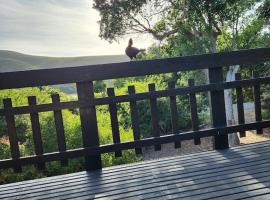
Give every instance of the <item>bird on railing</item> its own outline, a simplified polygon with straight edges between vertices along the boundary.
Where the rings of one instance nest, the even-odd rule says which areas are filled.
[[[132,37],[131,39],[130,37],[129,42],[127,48],[125,50],[126,55],[132,60],[134,58],[136,59],[137,54],[141,52],[143,52],[146,50],[144,49],[139,49],[135,47],[132,47],[133,43]]]

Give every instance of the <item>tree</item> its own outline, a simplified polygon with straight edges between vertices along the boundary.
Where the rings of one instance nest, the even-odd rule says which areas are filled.
[[[233,50],[251,47],[254,39],[261,34],[262,30],[265,30],[265,25],[269,24],[269,0],[214,0],[210,1],[206,0],[145,0],[137,0],[133,1],[123,0],[122,1],[116,0],[115,1],[105,0],[102,1],[96,0],[93,7],[99,11],[101,16],[100,25],[100,37],[112,42],[126,35],[136,33],[146,33],[150,34],[160,42],[165,40],[166,44],[174,48],[168,48],[174,56],[180,55],[209,52],[214,53],[218,51],[229,50]],[[225,92],[226,109],[228,125],[234,123],[232,108],[232,93],[230,89]],[[230,81],[234,80],[234,74],[238,71],[240,66],[231,66],[227,68],[226,81]],[[225,48],[218,48],[219,37],[226,37],[227,35]],[[237,137],[230,138],[230,144],[233,145],[238,139],[237,135],[233,135]]]

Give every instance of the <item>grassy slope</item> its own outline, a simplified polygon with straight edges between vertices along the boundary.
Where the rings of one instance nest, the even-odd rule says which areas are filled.
[[[21,71],[35,69],[55,68],[62,67],[66,67],[77,66],[97,64],[108,63],[121,62],[128,61],[128,58],[124,55],[120,55],[98,56],[93,56],[71,57],[54,57],[36,56],[23,54],[11,51],[0,50],[0,72],[15,71]]]
[[[21,71],[39,69],[53,68],[64,67],[70,67],[88,65],[97,64],[112,63],[128,61],[127,56],[123,55],[96,56],[71,57],[54,57],[36,56],[23,54],[11,51],[0,50],[0,73],[3,72]],[[76,91],[74,85],[68,84],[66,85],[54,86],[65,92],[73,95]]]

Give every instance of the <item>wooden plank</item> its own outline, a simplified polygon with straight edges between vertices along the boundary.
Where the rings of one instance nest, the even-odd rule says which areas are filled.
[[[270,48],[260,48],[256,49],[252,49],[210,54],[197,55],[181,57],[146,60],[139,61],[118,63],[94,65],[49,69],[36,70],[13,72],[0,73],[0,89],[7,89],[25,87],[30,87],[48,85],[71,83],[98,80],[114,79],[124,77],[130,77],[171,72],[201,69],[235,65],[252,64],[256,64],[270,60]]]
[[[191,116],[192,130],[194,131],[198,131],[199,129],[199,123],[197,110],[197,106],[196,97],[195,93],[190,93],[189,96],[189,100]],[[201,142],[200,138],[196,135],[194,133],[194,144],[197,145],[201,144]],[[195,85],[194,83],[194,79],[188,79],[188,83],[189,87],[191,87]]]
[[[35,152],[36,155],[43,155],[44,151],[43,149],[43,145],[41,133],[40,126],[39,117],[38,113],[30,113],[31,126],[32,128],[33,137]],[[28,102],[30,106],[35,105],[37,104],[36,97],[34,96],[29,96],[28,98]],[[43,162],[37,162],[37,169],[42,170],[46,169],[45,168],[45,163]]]
[[[220,127],[227,126],[226,117],[225,105],[224,98],[224,91],[211,91],[210,94],[210,102],[211,118],[213,126],[214,127]],[[208,76],[209,80],[210,83],[223,82],[223,71],[221,67],[217,67],[219,68],[209,68],[208,72]],[[228,135],[227,134],[223,134],[222,135],[220,131],[218,131],[214,138],[215,140],[215,149],[225,149],[229,147],[228,139]]]
[[[255,119],[258,123],[258,121],[262,121],[261,106],[261,93],[260,95],[261,91],[259,83],[258,85],[254,85],[253,90],[253,95],[255,110]],[[252,77],[254,78],[258,78],[258,72],[254,71],[253,70]],[[263,129],[258,128],[256,131],[257,131],[257,134],[263,134]]]
[[[109,110],[111,122],[112,131],[113,141],[114,144],[121,143],[119,130],[119,126],[117,112],[117,107],[115,103],[111,103],[110,105],[109,103]],[[114,97],[115,95],[114,88],[107,88],[107,93],[109,97]],[[122,152],[120,151],[116,151],[115,153],[115,157],[120,157],[122,156]]]
[[[231,179],[227,180],[222,180],[223,182],[228,184],[221,184],[219,185],[211,184],[210,183],[208,188],[204,188],[200,189],[201,188],[195,187],[198,185],[194,185],[193,187],[184,188],[184,190],[180,189],[180,191],[175,188],[175,189],[170,190],[164,194],[157,193],[155,199],[164,199],[169,194],[171,199],[183,199],[181,198],[188,199],[196,200],[209,199],[221,199],[225,200],[229,199],[232,200],[237,199],[241,199],[245,197],[250,197],[253,192],[257,189],[265,188],[270,185],[269,177],[259,177],[262,182],[257,182],[259,181],[254,178],[255,179],[248,179],[246,180],[241,177],[239,178],[234,178],[237,179],[233,182]],[[218,184],[222,181],[218,179],[217,184]],[[189,189],[192,191],[185,191],[185,189]],[[148,195],[144,195],[145,198],[148,198]],[[268,190],[268,194],[270,194],[270,190]],[[206,182],[205,185],[208,185]],[[265,187],[262,186],[265,184]]]
[[[245,172],[248,169],[245,167],[245,169],[243,167],[240,167],[240,169],[239,169],[239,167],[236,167],[236,169],[241,170],[242,169]],[[67,186],[67,184],[62,181],[63,184],[60,185]],[[87,180],[89,180],[89,181],[92,180],[92,178],[91,179],[89,177],[84,177],[87,178]],[[25,191],[27,189],[21,190],[22,189],[22,187],[20,187],[20,193],[21,191]],[[254,172],[252,169],[249,169],[250,172]],[[12,184],[12,188],[15,188],[13,186],[17,184]],[[194,164],[191,164],[192,167],[196,166]],[[269,161],[264,162],[267,163],[269,165]],[[182,164],[187,164],[185,162],[182,162]],[[119,173],[119,175],[122,174],[122,172],[118,172]],[[161,171],[166,173],[167,171],[163,171],[161,170]],[[55,181],[53,181],[53,182],[51,181],[50,183],[54,183]],[[49,179],[53,179],[54,177],[49,178]],[[155,166],[159,168],[159,165]],[[221,172],[224,172],[224,170],[221,170]],[[211,173],[205,173],[210,175]],[[3,186],[0,186],[1,189],[2,189]],[[74,181],[77,180],[77,178],[76,179],[74,179]],[[104,184],[104,182],[102,181],[102,184]],[[46,189],[49,189],[50,190],[47,186]],[[179,164],[176,164],[179,167]],[[186,168],[186,169],[189,169],[189,167]],[[30,182],[30,181],[28,181],[25,183]],[[245,155],[241,155],[241,156],[245,156]],[[259,166],[263,166],[261,164]],[[39,184],[40,180],[38,181]],[[211,161],[214,162],[214,160]],[[144,164],[144,163],[141,163],[141,164]],[[102,178],[102,180],[105,180]],[[95,181],[93,181],[93,184]],[[37,187],[37,188],[40,188],[40,187]],[[1,195],[1,192],[0,192],[0,195]],[[218,153],[216,152],[216,154]],[[239,156],[239,154],[237,154]],[[233,160],[231,162],[233,162]],[[218,167],[220,169],[220,167]],[[100,177],[99,175],[98,177]],[[42,178],[41,180],[43,180]],[[36,185],[35,183],[34,185]],[[162,161],[163,159],[161,160]],[[208,165],[211,166],[211,165]],[[196,174],[195,177],[196,177]],[[177,179],[179,179],[177,178]],[[171,180],[169,179],[169,180]],[[196,155],[196,154],[195,155]],[[227,156],[226,156],[227,157]],[[180,158],[180,157],[179,157]],[[239,159],[238,159],[239,160]],[[258,163],[259,164],[259,163]],[[181,165],[181,164],[180,164]],[[265,167],[265,166],[264,167]],[[199,167],[198,168],[199,168]],[[137,169],[137,168],[136,168]],[[227,169],[227,168],[226,168]],[[256,168],[255,168],[256,169]],[[151,171],[152,171],[152,170]],[[200,171],[200,170],[199,171]],[[256,170],[255,170],[256,171]],[[225,173],[226,174],[226,173]],[[231,173],[230,173],[231,174]],[[58,176],[59,177],[59,176]],[[47,178],[48,179],[48,178]],[[100,178],[99,178],[100,179]],[[32,181],[31,181],[32,182]],[[1,190],[2,191],[2,190]],[[14,192],[13,192],[14,193]],[[16,193],[16,192],[15,193]]]
[[[197,165],[197,166],[191,163],[190,166],[191,167],[184,167],[185,166],[185,162],[181,162],[183,163],[177,163],[178,167],[183,164],[183,167],[191,172],[190,176],[191,174],[192,176],[192,172],[194,172],[194,169],[190,169],[190,168],[197,167],[199,172],[203,171],[203,167],[202,169],[201,166]],[[230,162],[235,168],[237,170],[241,170],[244,172],[246,172],[247,168],[245,166],[244,168],[239,166],[240,167],[238,167],[234,165],[234,161],[233,159],[232,161],[230,157],[228,157],[231,161]],[[220,172],[222,172],[226,174],[226,171],[222,170],[222,168],[221,167],[217,165],[216,168],[217,170],[218,168]],[[204,174],[207,175],[211,175],[212,172],[214,173],[213,169],[209,169],[211,172],[209,173],[205,171]],[[107,185],[109,183],[102,178],[102,184],[106,184]],[[165,176],[163,177],[166,177],[166,174],[169,172],[165,170],[166,171],[161,170],[164,174]],[[266,163],[269,167],[269,161],[262,159]],[[241,155],[242,157],[244,156],[244,159],[248,160],[248,157],[245,157],[245,155]],[[250,172],[254,172],[254,174],[256,170],[254,171],[251,169],[249,169]],[[93,178],[89,179],[89,175],[87,179],[88,181],[93,180],[91,179]],[[100,175],[96,177],[99,179],[101,178]],[[69,186],[66,184],[63,185],[63,187]],[[259,166],[263,166],[259,162],[258,163]],[[197,173],[194,177],[199,177]],[[113,180],[113,178],[107,177],[111,180]],[[175,177],[175,179],[178,179],[179,181],[179,177]],[[173,179],[174,177],[174,175],[172,174],[171,175]],[[137,183],[141,183],[142,182],[134,181]],[[212,167],[211,163],[210,165],[209,163],[208,167],[210,166]],[[123,172],[119,172],[119,175],[123,174],[121,173]],[[121,182],[123,181],[118,179],[116,179]],[[46,187],[46,189],[50,190],[51,189]],[[252,162],[256,164],[257,161]],[[136,176],[136,177],[134,176],[134,178],[140,178]],[[215,162],[215,160],[212,160],[212,162]],[[169,177],[167,180],[171,180]],[[101,186],[96,188],[100,188],[101,190]],[[158,170],[155,174],[157,173],[158,175]],[[267,152],[264,153],[267,155]],[[182,157],[178,157],[179,159]],[[158,179],[160,178],[162,177],[158,177]],[[76,180],[78,179],[74,179],[74,181]],[[93,182],[94,183],[95,183],[94,179]],[[236,155],[240,156],[239,154]],[[241,159],[239,160],[238,158],[239,162]],[[264,166],[266,168],[266,169],[268,168]],[[256,167],[254,168],[255,170],[256,168]],[[227,169],[230,170],[230,168]],[[153,171],[151,170],[150,170],[151,172]],[[179,170],[178,174],[180,172]],[[264,154],[259,154],[262,155]],[[217,163],[212,163],[215,164]],[[252,165],[255,166],[257,165]],[[214,176],[216,177],[215,174]],[[100,189],[99,191],[101,192]],[[235,160],[237,160],[236,158]],[[143,164],[142,162],[141,164]],[[196,169],[195,171],[197,171]],[[229,174],[231,174],[230,172]],[[217,152],[216,153],[217,155]],[[232,155],[232,152],[231,153]],[[181,173],[182,175],[182,172]],[[151,181],[151,178],[150,179]],[[143,182],[144,184],[144,181]]]
[[[169,169],[175,171],[174,167],[180,170],[183,168],[179,168],[179,165],[188,169],[192,168],[197,167],[201,168],[201,164],[207,165],[211,165],[211,162],[216,162],[213,164],[222,163],[222,157],[224,161],[229,159],[231,163],[240,159],[239,157],[252,158],[252,151],[248,154],[242,154],[243,152],[242,150],[240,155],[236,152],[225,152],[220,154],[214,151],[206,152],[202,155],[204,153],[197,153],[189,155],[183,157],[192,158],[189,160],[195,162],[187,162],[186,160],[182,160],[182,156],[168,159],[164,158],[157,161],[155,165],[151,166],[153,161],[149,162],[145,162],[135,163],[131,165],[121,165],[121,171],[116,171],[106,170],[109,168],[105,168],[102,172],[102,174],[97,173],[93,173],[92,175],[96,174],[99,179],[105,180],[109,179],[111,180],[115,179],[120,181],[124,180],[123,177],[128,180],[131,176],[135,176],[135,174],[138,179],[140,177],[138,175],[142,176],[146,176],[148,172],[145,170],[149,170],[154,173],[159,173],[158,170],[162,171],[162,173],[166,173]],[[84,179],[89,181],[88,186],[91,182],[95,183],[95,175],[90,177],[84,173],[77,173],[75,174],[63,175],[55,177],[45,178],[39,180],[37,184],[33,187],[33,181],[25,181],[23,185],[20,183],[12,183],[12,189],[16,189],[16,184],[21,189],[28,185],[31,189],[35,187],[38,188],[47,187],[46,184],[53,184],[59,182],[58,184],[67,186],[68,183],[74,182],[74,184],[78,185],[77,180],[79,179],[83,181]],[[254,156],[254,153],[262,155],[270,152],[262,151],[260,147],[256,147],[258,151],[254,151],[253,154]],[[1,186],[0,194],[8,194],[5,192],[3,192],[6,185]],[[269,165],[269,161],[268,161],[263,158],[263,161]],[[257,162],[261,167],[265,167],[264,164]],[[212,155],[221,157],[221,159],[217,159]],[[8,193],[15,193],[17,192],[12,190]],[[126,171],[125,167],[128,167],[130,170]],[[201,163],[196,161],[201,160]],[[247,147],[241,149],[245,150]],[[252,146],[250,145],[244,145],[247,146]],[[169,162],[174,160],[174,162]],[[116,166],[112,168],[117,168]],[[239,169],[238,167],[235,169]],[[140,169],[144,169],[143,171]],[[192,171],[194,172],[194,168]],[[132,173],[137,172],[138,173]]]
[[[265,77],[261,78],[244,80],[228,82],[221,82],[213,83],[205,85],[201,85],[192,87],[184,87],[168,90],[163,90],[152,92],[151,95],[157,98],[160,97],[164,97],[176,95],[185,95],[191,93],[195,93],[209,91],[221,90],[240,87],[247,87],[252,86],[258,84],[270,84],[270,77]],[[11,114],[15,115],[20,114],[27,114],[31,112],[43,112],[56,110],[61,109],[72,109],[77,108],[81,106],[85,106],[85,102],[75,101],[68,102],[61,102],[56,105],[51,103],[47,104],[42,104],[31,106],[26,106],[14,107],[11,109],[0,109],[0,116],[4,116],[7,114]],[[94,105],[106,105],[112,102],[117,103],[125,102],[129,102],[132,100],[136,100],[136,101],[148,99],[150,98],[150,92],[145,92],[143,93],[138,93],[132,96],[128,95],[120,95],[113,98],[106,97],[94,99]],[[86,102],[86,107],[88,104]]]
[[[171,116],[171,120],[172,132],[174,133],[178,133],[176,132],[180,129],[178,129],[178,117],[176,101],[176,97],[175,95],[171,95],[170,98],[170,106]],[[170,90],[175,89],[175,81],[169,81],[168,84],[168,89]],[[175,148],[179,148],[181,147],[181,143],[180,141],[176,141],[174,144]]]
[[[192,87],[184,87],[168,90],[163,90],[152,92],[151,94],[148,92],[138,93],[132,96],[128,95],[120,95],[113,98],[105,97],[95,99],[95,105],[105,105],[110,103],[113,102],[115,103],[128,102],[132,100],[136,100],[136,101],[148,99],[152,96],[157,97],[155,98],[164,97],[178,95],[186,95],[190,93],[194,93],[211,91],[222,90],[240,87],[245,87],[252,86],[258,84],[269,84],[270,82],[270,77],[263,77],[265,78],[260,78],[243,80],[227,82],[220,82],[212,83],[205,85],[200,85]],[[1,108],[0,110],[0,116],[1,114]]]
[[[177,174],[176,177],[170,176],[164,179],[158,177],[157,181],[154,182],[148,181],[148,183],[142,182],[141,186],[138,182],[131,183],[125,182],[125,184],[121,184],[121,180],[113,186],[103,182],[102,186],[96,187],[96,189],[87,187],[87,182],[83,185],[74,186],[69,186],[66,188],[63,186],[50,189],[51,188],[46,188],[42,190],[37,190],[28,194],[24,192],[20,192],[19,196],[30,198],[36,197],[43,198],[59,198],[70,197],[75,198],[79,196],[84,196],[84,198],[93,198],[93,194],[97,198],[114,197],[118,196],[118,199],[137,197],[142,194],[143,194],[145,198],[158,197],[163,196],[158,192],[168,190],[172,194],[180,192],[177,186],[181,184],[181,193],[181,197],[188,196],[191,191],[188,191],[194,189],[194,195],[200,193],[194,188],[194,182],[186,181]],[[214,173],[210,176],[206,174],[205,178],[201,179],[202,178],[190,177],[195,181],[196,181],[197,190],[202,189],[202,194],[204,190],[211,192],[211,187],[214,191],[215,180],[216,182],[217,188],[221,188],[225,186],[226,188],[230,188],[234,187],[237,182],[243,181],[247,181],[252,184],[257,178],[261,178],[265,180],[269,180],[269,174],[264,174],[264,177],[262,172],[266,173],[264,166],[264,170],[256,169],[253,165],[253,168],[245,168],[251,173],[246,173],[242,170],[237,169],[233,171],[227,171],[231,173],[227,176],[231,179],[219,180],[227,174],[223,172]],[[50,194],[50,190],[54,189],[54,192]],[[255,172],[251,172],[251,170],[255,170]],[[149,174],[148,176],[150,177],[153,175]],[[251,175],[255,177],[251,179]],[[167,187],[163,188],[165,184]],[[230,187],[230,183],[232,186]]]
[[[237,87],[236,90],[237,109],[238,119],[238,124],[244,124],[245,122],[244,112],[244,108],[243,103],[244,103],[243,92],[241,87]],[[241,75],[240,73],[236,73],[235,75],[235,79],[237,80],[241,80],[242,78],[241,79]],[[240,133],[240,137],[244,137],[246,136],[246,132],[245,131],[241,131]]]
[[[83,144],[84,148],[91,147],[99,147],[99,140],[97,123],[96,112],[95,106],[93,105],[94,95],[93,86],[93,82],[79,82],[77,83],[76,83],[78,98],[79,101],[83,102],[88,103],[88,106],[81,106],[80,109],[80,115],[83,140]],[[85,156],[86,166],[86,170],[89,171],[97,170],[102,168],[101,159],[101,157],[99,153],[95,153],[97,154],[89,155]],[[64,152],[59,152],[62,153],[66,153]]]
[[[14,115],[6,115],[5,118],[6,123],[7,127],[7,131],[9,139],[10,149],[12,159],[16,159],[20,158],[20,153],[18,141],[16,130],[15,118]],[[12,108],[12,100],[9,98],[5,99],[3,99],[3,103],[4,109],[11,108]],[[21,172],[22,170],[21,166],[19,164],[15,164],[15,167],[13,168],[15,173]]]
[[[215,161],[215,164],[223,159],[230,159],[232,163],[234,159],[239,160],[239,156],[243,156],[247,159],[250,154],[246,154],[246,150],[254,149],[251,153],[261,155],[268,152],[260,151],[264,148],[269,148],[263,145],[267,145],[267,142],[261,142],[250,145],[246,145],[232,148],[234,154],[230,151],[224,151],[220,154],[214,151],[210,151],[192,154],[184,156],[173,157],[167,158],[163,158],[159,160],[155,160],[136,163],[134,163],[131,165],[125,165],[117,166],[106,168],[102,170],[102,176],[99,174],[96,175],[103,180],[106,178],[117,179],[120,177],[129,177],[134,175],[139,174],[143,176],[149,173],[145,170],[156,170],[158,166],[163,172],[172,169],[175,165],[178,169],[180,164],[184,167],[189,165],[192,166],[196,166],[201,163],[200,160],[205,164]],[[72,180],[76,185],[77,180],[84,180],[84,178],[90,181],[96,182],[92,178],[86,177],[86,172],[80,172],[66,175],[62,175],[54,177],[46,178],[39,179],[37,183],[33,187],[33,183],[35,180],[30,181],[26,181],[12,184],[12,190],[7,191],[5,188],[8,188],[8,185],[4,185],[0,186],[1,187],[0,194],[16,193],[16,187],[26,190],[26,187],[37,188],[47,187],[46,184],[55,184],[65,185]],[[242,153],[240,154],[236,153],[238,149]],[[120,169],[116,171],[111,169],[119,169]],[[216,158],[217,155],[221,160]],[[265,162],[269,163],[266,159]],[[195,162],[189,162],[193,160]],[[169,168],[163,168],[165,167],[171,167]],[[141,169],[145,169],[142,171]],[[262,166],[262,164],[259,165]]]
[[[178,175],[180,174],[165,176],[166,172],[163,177],[155,177],[156,181],[154,182],[151,181],[151,174],[148,178],[150,181],[146,182],[138,178],[138,179],[142,181],[134,180],[129,180],[134,182],[134,184],[139,184],[136,186],[127,182],[122,182],[122,180],[119,180],[118,183],[115,183],[115,186],[109,185],[105,182],[102,182],[103,187],[97,185],[97,189],[91,188],[90,191],[86,181],[85,186],[79,185],[78,189],[72,186],[68,186],[72,188],[66,190],[69,194],[73,194],[73,197],[84,195],[86,195],[90,198],[88,195],[94,194],[98,191],[99,195],[95,197],[100,197],[99,194],[108,195],[103,192],[108,191],[111,196],[111,192],[122,193],[120,189],[122,189],[125,194],[128,190],[128,195],[133,191],[141,187],[143,188],[144,193],[147,193],[147,188],[153,188],[158,191],[165,189],[156,187],[159,186],[166,185],[169,189],[171,184],[173,185],[185,182],[185,178]],[[191,171],[190,174],[186,174],[186,177],[191,177],[198,185],[201,181],[202,184],[207,186],[208,182],[214,182],[215,178],[219,179],[223,176],[228,175],[228,177],[238,177],[248,175],[245,177],[249,178],[253,175],[256,179],[260,176],[254,174],[263,172],[264,171],[257,168],[254,164],[257,162],[253,162],[253,167],[247,168],[240,165],[232,165],[234,170],[229,169],[228,171],[224,171],[221,166],[216,169],[218,170],[211,173],[211,169],[204,173],[205,178],[203,178],[197,174],[193,176]],[[263,164],[264,170],[267,169],[267,165],[269,168],[269,163]],[[46,198],[48,198],[47,193],[49,192],[45,192]],[[117,191],[118,184],[120,186]],[[55,197],[54,195],[49,197]],[[65,188],[64,185],[61,187]],[[133,177],[136,179],[138,177]],[[74,190],[73,192],[69,190]],[[64,193],[60,193],[61,195]],[[194,184],[194,182],[191,183]],[[62,191],[60,187],[61,192]],[[40,193],[37,194],[40,195]]]
[[[41,162],[45,162],[58,160],[70,158],[76,158],[81,156],[90,155],[96,155],[96,154],[112,152],[136,148],[140,148],[146,146],[152,146],[156,144],[163,144],[170,143],[181,140],[186,140],[193,139],[194,131],[180,134],[164,135],[159,137],[142,139],[139,141],[128,142],[124,142],[119,144],[114,144],[104,145],[93,147],[89,147],[81,149],[68,150],[65,152],[61,152],[57,153],[57,152],[45,154],[41,156],[36,156],[22,157],[17,160],[21,165],[25,165],[33,163]],[[221,134],[228,133],[232,133],[244,130],[254,130],[258,128],[263,128],[270,127],[270,120],[266,121],[249,123],[242,125],[236,125],[228,127],[216,128],[201,130],[195,132],[200,138],[207,137],[215,135],[218,130]],[[0,160],[0,167],[1,169],[13,167],[15,165],[14,160],[10,159],[5,160]]]
[[[59,152],[67,151],[66,150],[66,143],[64,127],[63,122],[62,112],[59,108],[59,110],[54,110],[54,118],[56,131],[58,147]],[[60,102],[60,98],[59,94],[51,94],[52,102],[57,104],[58,103]],[[66,166],[68,164],[68,160],[61,160],[61,164],[62,166]]]
[[[150,102],[151,118],[152,134],[153,136],[157,138],[160,137],[159,123],[158,114],[157,99],[153,97],[150,96]],[[155,90],[155,84],[149,84],[148,87],[150,92],[156,91]],[[161,150],[161,146],[160,144],[156,144],[155,147],[155,151],[159,151]]]
[[[82,102],[75,101],[72,101],[68,102],[61,102],[53,104],[52,103],[35,105],[27,106],[23,106],[10,108],[5,110],[4,109],[0,109],[0,116],[7,114],[17,115],[22,114],[28,114],[33,112],[34,113],[50,111],[62,109],[72,109],[79,108],[80,105],[84,103]]]
[[[188,182],[187,179],[182,182],[181,183],[181,179],[175,180],[174,177],[171,177],[172,181],[168,180],[164,181],[160,180],[159,182],[154,182],[147,185],[140,185],[133,187],[127,188],[129,192],[124,192],[125,188],[120,188],[115,191],[105,192],[94,194],[96,198],[103,198],[110,197],[110,199],[142,199],[146,199],[150,198],[159,199],[166,199],[170,194],[170,197],[174,197],[178,199],[186,198],[195,196],[197,191],[197,195],[204,194],[207,196],[207,191],[211,192],[211,190],[214,195],[218,196],[222,189],[239,189],[241,188],[249,190],[249,185],[258,183],[257,179],[250,179],[250,176],[247,176],[248,180],[244,180],[241,183],[241,178],[236,175],[235,179],[238,179],[238,181],[233,181],[232,179],[226,180],[219,180],[223,177],[217,177],[216,182],[217,186],[215,186],[215,181],[214,183],[209,180],[210,184],[205,179],[202,189],[198,187],[197,179],[200,182],[198,179],[191,177]],[[263,177],[262,175],[258,177],[264,182],[269,181],[269,177]],[[226,182],[229,184],[222,184],[222,181],[226,183]],[[90,192],[85,192],[88,196]],[[192,183],[190,184],[184,184],[187,182]],[[205,188],[203,187],[208,185],[209,187]],[[153,193],[153,196],[148,195]],[[197,184],[194,184],[195,180]],[[243,186],[239,185],[242,183]],[[192,180],[194,180],[193,185]]]
[[[169,165],[175,166],[179,164],[174,162],[180,161],[185,164],[189,163],[194,167],[192,160],[196,161],[201,159],[205,164],[210,160],[205,158],[211,156],[211,160],[215,159],[215,163],[219,157],[227,159],[227,158],[231,159],[240,155],[247,157],[246,153],[253,154],[261,155],[269,151],[263,152],[261,150],[269,147],[269,141],[262,141],[264,142],[259,142],[251,144],[248,144],[230,148],[229,150],[222,151],[222,155],[215,151],[211,151],[201,152],[185,155],[174,157],[167,157],[160,160],[153,160],[133,163],[132,165],[121,165],[104,168],[102,171],[102,177],[104,174],[111,177],[113,173],[119,173],[123,176],[122,174],[124,171],[127,172],[127,170],[132,170],[136,172],[136,170],[140,170],[140,166],[145,169],[146,165],[151,167],[148,169],[153,169],[157,166],[163,166],[164,164]],[[85,175],[85,173],[90,174],[87,172],[79,172],[75,173],[44,178],[38,180],[38,183],[41,184],[51,183],[53,180],[53,183],[58,182],[62,182],[65,178],[65,180],[74,179],[78,179]],[[16,187],[25,188],[26,185],[31,187],[36,180],[26,181],[22,182],[12,183],[12,189],[16,189]],[[1,186],[0,194],[3,194],[3,191],[8,191],[5,189],[9,188],[10,184],[6,184]],[[127,177],[131,172],[132,171],[128,171]],[[34,185],[39,187],[37,183]],[[94,174],[98,174],[100,176],[96,171]],[[228,156],[232,154],[232,156]],[[241,152],[241,154],[238,153]]]
[[[132,100],[131,99],[130,103],[131,123],[132,121],[133,136],[134,140],[140,140],[140,136],[139,123],[138,112],[137,105],[136,101]],[[128,91],[129,95],[134,95],[135,93],[135,88],[132,84],[132,86],[128,86]],[[142,149],[140,148],[135,148],[135,152],[138,156],[138,154],[142,154]]]

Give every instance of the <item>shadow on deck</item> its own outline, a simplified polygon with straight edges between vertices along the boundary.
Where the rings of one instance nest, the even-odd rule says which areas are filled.
[[[168,158],[132,164],[106,168],[102,170],[93,172],[83,172],[17,183],[0,186],[0,199],[4,198],[15,199],[84,199],[189,199],[195,200],[210,199],[270,199],[270,142],[262,142],[218,151],[212,151]]]

